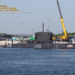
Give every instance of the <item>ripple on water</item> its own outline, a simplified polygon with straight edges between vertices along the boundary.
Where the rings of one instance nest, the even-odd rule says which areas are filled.
[[[75,67],[75,59],[74,61],[75,57],[75,50],[63,50],[65,51],[59,50],[44,50],[28,49],[20,49],[22,48],[18,49],[13,49],[9,48],[11,49],[0,49],[0,75],[75,75],[75,71],[74,73]]]

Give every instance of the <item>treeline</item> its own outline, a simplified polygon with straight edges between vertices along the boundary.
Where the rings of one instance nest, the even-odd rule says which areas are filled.
[[[13,36],[11,34],[1,33],[0,32],[0,37],[9,37],[9,38]]]
[[[15,37],[25,37],[26,38],[30,36],[31,35],[27,35],[17,34],[12,34],[0,33],[0,37],[8,38]]]
[[[12,34],[0,33],[0,37],[6,37],[11,38],[13,36],[21,36],[19,35],[14,35]],[[74,37],[75,36],[75,32],[71,33],[68,33],[69,36]],[[64,35],[64,33],[60,34],[54,34],[52,35],[57,37],[61,35]],[[24,37],[26,37],[25,34]]]
[[[68,33],[69,36],[74,37],[75,36],[75,32],[71,33]],[[60,34],[54,34],[52,35],[56,36],[64,35],[64,33]]]

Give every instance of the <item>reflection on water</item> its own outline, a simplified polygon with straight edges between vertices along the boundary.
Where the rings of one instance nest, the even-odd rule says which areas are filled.
[[[12,48],[7,49],[3,48],[3,50],[1,47],[0,52],[0,75],[75,75],[75,71],[74,73],[75,69],[75,50],[43,50],[39,49],[41,50],[35,49],[31,49],[25,48],[27,49],[22,49],[21,48],[19,49],[14,48],[16,49],[10,49]]]

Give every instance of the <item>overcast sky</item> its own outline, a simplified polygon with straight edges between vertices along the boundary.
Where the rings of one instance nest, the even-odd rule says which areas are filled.
[[[5,13],[0,13],[0,33],[4,33],[19,34],[32,34],[32,30],[33,32],[37,32],[41,31],[42,25],[40,24],[45,23],[45,32],[48,28],[48,30],[54,33],[61,33],[62,31],[62,26],[60,20],[60,18],[56,2],[56,0],[0,0],[0,5],[8,5],[10,7],[16,7],[18,10],[23,11],[27,11],[25,12],[29,11],[33,13],[11,13],[7,12],[9,13],[3,12]],[[63,16],[65,24],[67,31],[68,32],[75,32],[75,0],[59,0]]]

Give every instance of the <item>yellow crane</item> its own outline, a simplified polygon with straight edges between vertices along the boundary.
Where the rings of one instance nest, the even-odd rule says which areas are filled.
[[[67,33],[66,28],[64,22],[61,11],[59,3],[59,1],[57,0],[57,4],[60,16],[61,23],[63,28],[64,35],[63,36],[59,36],[60,38],[60,39],[64,40],[68,40],[69,38],[69,37]]]

